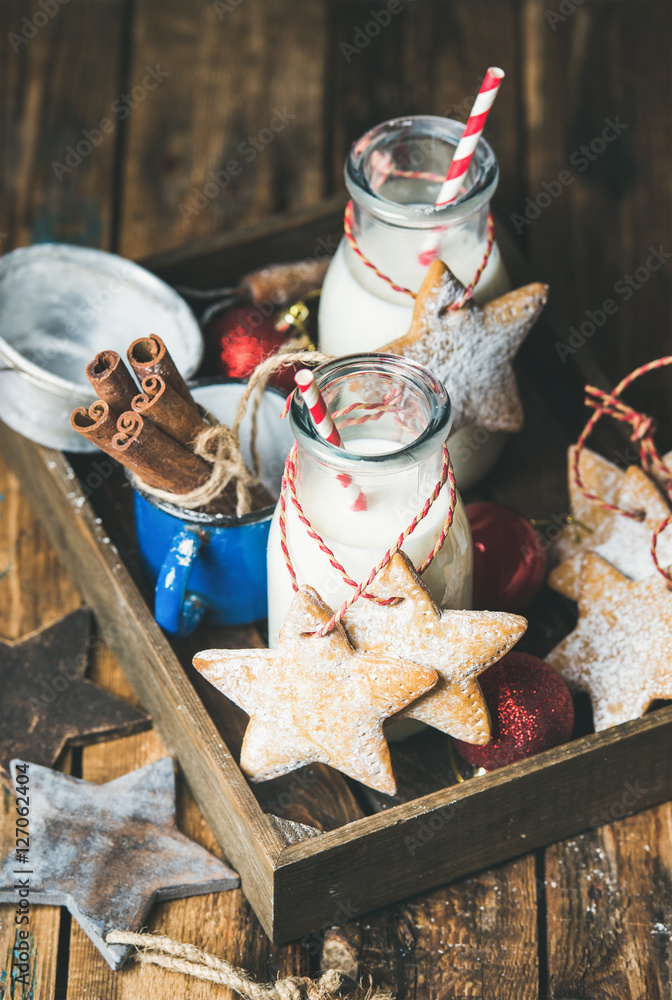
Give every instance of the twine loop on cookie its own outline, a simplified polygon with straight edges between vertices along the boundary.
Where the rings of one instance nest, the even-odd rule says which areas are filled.
[[[604,416],[610,416],[623,423],[630,424],[632,430],[631,441],[638,446],[643,471],[664,483],[668,497],[672,500],[672,476],[662,460],[656,448],[653,437],[656,426],[654,419],[626,405],[619,397],[628,386],[642,375],[665,366],[672,364],[672,356],[665,356],[637,368],[622,380],[610,394],[592,386],[586,386],[586,405],[593,408],[594,412],[578,438],[573,460],[573,475],[575,484],[585,498],[599,504],[602,508],[636,520],[643,520],[642,511],[628,511],[606,501],[586,488],[581,477],[579,465],[581,453],[590,434],[599,420]]]
[[[608,393],[594,386],[586,385],[585,390],[586,394],[585,405],[601,412],[603,416],[610,416],[622,422],[630,424],[632,429],[631,441],[641,445],[646,441],[645,447],[648,453],[656,450],[652,439],[657,426],[654,418],[638,411],[627,405],[614,394]]]
[[[586,488],[580,474],[580,456],[587,439],[598,421],[604,416],[609,416],[621,422],[629,424],[632,431],[630,440],[638,446],[643,471],[657,480],[663,487],[668,497],[672,502],[672,474],[660,457],[654,441],[656,426],[655,419],[630,407],[620,399],[621,393],[642,375],[672,364],[672,356],[664,356],[639,367],[620,381],[611,394],[590,385],[586,386],[585,404],[595,410],[578,438],[573,458],[572,471],[575,484],[585,498],[598,504],[604,509],[635,520],[641,521],[645,519],[644,511],[629,511],[606,501]],[[672,521],[672,515],[663,520],[654,530],[651,543],[651,554],[656,569],[672,590],[672,573],[659,565],[656,551],[658,537]]]
[[[657,572],[667,581],[668,589],[672,589],[672,572],[660,565],[657,554],[657,543],[659,535],[672,523],[672,515],[669,515],[657,526],[653,533],[651,545],[651,555]]]
[[[367,589],[378,574],[401,548],[405,539],[411,535],[419,523],[425,518],[447,481],[450,489],[448,514],[432,551],[417,572],[421,575],[429,566],[442,547],[452,524],[457,496],[454,474],[447,446],[444,442],[441,476],[419,512],[370,572],[366,580],[358,584],[348,574],[324,540],[314,528],[304,512],[297,495],[295,478],[298,449],[296,443],[287,459],[281,485],[279,522],[282,550],[294,592],[298,591],[299,587],[288,546],[286,526],[286,494],[288,489],[292,503],[296,509],[300,522],[304,525],[309,536],[313,539],[346,584],[353,588],[353,592],[323,627],[311,635],[324,636],[333,629],[350,607],[361,597],[383,605],[396,604],[400,598],[379,599],[368,593]]]
[[[135,958],[140,964],[154,965],[230,988],[245,1000],[337,1000],[343,979],[342,975],[334,969],[323,973],[316,979],[294,976],[263,984],[256,982],[246,970],[235,967],[224,960],[193,945],[175,941],[162,934],[138,933],[128,931],[112,930],[107,935],[107,944],[129,945],[137,949]],[[394,1000],[393,996],[386,991],[368,990],[365,1000]]]
[[[344,217],[344,232],[350,246],[359,259],[393,290],[415,299],[417,294],[410,289],[396,284],[375,265],[362,251],[358,245],[354,232],[354,209],[353,202],[351,199],[346,206]],[[494,243],[494,221],[491,213],[489,212],[487,226],[488,235],[486,247],[482,261],[477,270],[474,277],[462,296],[448,307],[448,311],[455,311],[461,308],[470,300],[488,262]],[[404,174],[404,176],[422,176],[419,174]],[[429,179],[434,179],[432,174]]]

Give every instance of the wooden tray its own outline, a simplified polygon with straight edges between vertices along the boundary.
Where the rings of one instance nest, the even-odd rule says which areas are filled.
[[[130,491],[121,475],[101,476],[91,458],[66,455],[37,446],[0,424],[2,449],[55,546],[97,618],[102,637],[111,647],[180,768],[218,841],[241,876],[243,888],[271,939],[280,943],[360,915],[369,910],[649,806],[669,798],[672,784],[672,706],[662,707],[637,720],[596,735],[590,732],[589,714],[579,702],[577,730],[571,743],[458,785],[448,762],[447,738],[432,729],[392,748],[400,793],[393,799],[373,793],[318,764],[277,780],[250,787],[236,764],[246,717],[195,674],[189,661],[198,648],[262,646],[266,638],[260,628],[201,630],[189,640],[168,640],[153,619],[134,544]],[[534,517],[550,517],[566,512],[566,448],[582,426],[581,386],[585,377],[601,381],[585,350],[576,353],[581,371],[559,362],[552,317],[545,317],[527,341],[516,362],[526,414],[526,430],[513,437],[498,468],[470,499],[495,499]],[[342,228],[342,199],[335,199],[315,209],[142,262],[170,283],[211,286],[232,283],[244,272],[265,262],[324,254],[334,250]],[[531,626],[520,647],[542,656],[574,626],[572,606],[546,589],[527,612]],[[497,238],[516,281],[525,280],[521,264],[500,225]],[[607,432],[597,441],[606,455],[622,442]],[[630,784],[639,795],[634,807],[624,807]]]

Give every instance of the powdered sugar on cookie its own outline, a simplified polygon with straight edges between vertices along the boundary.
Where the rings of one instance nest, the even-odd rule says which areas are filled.
[[[502,612],[472,611],[439,611],[407,557],[398,552],[375,579],[368,592],[379,598],[404,598],[395,604],[383,605],[360,599],[342,618],[348,637],[357,651],[416,662],[436,670],[440,680],[433,690],[401,711],[400,717],[416,719],[470,743],[481,744],[488,742],[491,734],[489,714],[477,679],[478,675],[508,652],[525,632],[528,621],[519,616]]]
[[[241,749],[241,768],[255,782],[277,777],[306,764],[318,762],[329,765],[382,792],[393,795],[396,789],[387,743],[383,734],[383,721],[432,688],[438,680],[436,672],[424,666],[383,655],[354,652],[340,623],[324,637],[312,635],[329,621],[333,612],[310,586],[299,589],[282,628],[278,650],[207,650],[194,656],[194,666],[210,682],[251,716]]]
[[[553,567],[571,558],[578,553],[594,545],[594,534],[601,525],[613,517],[613,512],[606,510],[601,504],[586,497],[576,483],[574,475],[574,458],[577,446],[571,446],[568,450],[568,485],[571,515],[576,523],[568,524],[563,528],[549,550],[549,562]],[[579,472],[585,489],[607,503],[616,504],[625,474],[624,470],[588,448],[583,448],[579,460]]]
[[[670,507],[653,481],[637,466],[631,466],[625,474],[618,494],[617,505],[623,510],[634,512],[641,511],[646,516],[641,521],[612,512],[601,521],[591,537],[588,547],[610,563],[630,580],[643,580],[657,572],[651,553],[652,532],[670,513]],[[558,566],[549,576],[549,585],[574,600],[578,599],[583,568],[583,552],[579,552]],[[661,565],[672,564],[672,527],[660,535],[657,548],[658,558]]]
[[[452,311],[448,307],[464,295],[465,288],[442,261],[436,259],[431,265],[417,297],[411,325],[407,334],[382,348],[384,352],[404,355],[426,366],[444,382],[450,395],[453,411],[453,433],[468,424],[476,424],[490,430],[517,431],[522,427],[522,408],[511,363],[519,347],[543,308],[547,298],[547,285],[531,284],[492,301],[482,309],[470,300],[462,308]]]
[[[659,574],[638,582],[629,581],[612,566],[592,551],[584,556],[579,603],[579,619],[576,629],[545,658],[573,687],[588,692],[592,705],[596,731],[640,717],[654,700],[672,698],[672,594]]]

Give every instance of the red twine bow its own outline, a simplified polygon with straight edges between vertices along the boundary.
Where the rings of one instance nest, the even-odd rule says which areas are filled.
[[[640,376],[668,365],[672,364],[672,356],[666,356],[641,366],[625,377],[610,394],[590,385],[586,386],[585,404],[595,410],[578,439],[574,454],[572,470],[575,484],[584,497],[598,504],[604,509],[641,522],[645,517],[644,511],[629,511],[607,502],[586,488],[580,474],[580,455],[590,434],[599,420],[604,416],[609,416],[623,423],[629,424],[632,430],[630,441],[637,445],[643,471],[663,483],[668,499],[672,500],[672,473],[661,459],[654,442],[656,424],[653,418],[630,407],[619,398],[622,392]],[[658,537],[672,521],[672,514],[659,524],[652,535],[651,552],[655,567],[672,590],[672,573],[660,566],[656,551]]]

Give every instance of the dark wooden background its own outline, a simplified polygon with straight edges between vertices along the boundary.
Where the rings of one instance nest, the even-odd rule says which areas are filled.
[[[342,165],[350,143],[369,126],[388,117],[408,113],[446,114],[464,119],[488,64],[502,65],[507,76],[485,132],[500,160],[501,180],[494,204],[503,220],[519,213],[566,169],[576,179],[520,233],[520,243],[531,259],[535,278],[551,283],[553,303],[569,325],[577,326],[609,296],[621,307],[590,340],[591,350],[612,379],[669,348],[672,268],[668,263],[626,302],[613,294],[614,283],[645,264],[651,246],[672,250],[670,189],[671,139],[671,5],[665,0],[491,2],[405,2],[375,38],[365,34],[371,11],[386,10],[386,1],[326,2],[319,0],[142,0],[71,0],[26,43],[7,40],[41,9],[33,2],[2,2],[2,249],[48,239],[87,243],[137,258],[317,201],[342,187]],[[59,182],[52,166],[107,116],[117,127]],[[243,169],[200,213],[187,219],[179,209],[233,158]],[[276,107],[296,116],[251,163],[241,158],[238,144],[268,125]],[[149,65],[170,74],[123,118],[110,105],[141,85]],[[600,136],[608,118],[628,125],[586,168],[571,155]]]
[[[373,11],[386,11],[387,1],[299,0],[71,0],[66,5],[6,0],[0,3],[0,251],[47,239],[88,244],[138,258],[315,202],[342,189],[342,164],[349,145],[363,130],[390,116],[423,112],[464,118],[488,64],[501,65],[507,76],[485,134],[498,154],[502,175],[494,206],[515,234],[514,217],[566,169],[576,178],[516,236],[536,279],[549,281],[562,341],[609,297],[620,307],[586,343],[613,383],[637,364],[669,351],[672,260],[651,274],[627,301],[613,290],[617,282],[644,265],[653,247],[672,253],[670,173],[672,135],[671,8],[667,0],[480,2],[403,2],[386,27],[357,51]],[[658,1000],[670,997],[669,949],[672,810],[668,803],[348,925],[338,941],[348,937],[361,966],[405,997],[498,1000]],[[0,467],[0,634],[18,637],[78,605],[80,599],[7,471]],[[34,923],[36,980],[31,996],[78,998],[227,995],[204,985],[187,986],[167,972],[111,974],[74,922],[57,910],[37,908]],[[270,948],[241,892],[160,906],[151,925],[215,951],[264,977],[313,970],[325,959],[321,940]],[[152,734],[68,754],[60,766],[92,780],[107,780],[164,753]],[[239,152],[240,143],[269,125],[276,108],[296,117],[249,163]],[[633,396],[670,431],[669,383],[661,379]],[[242,171],[196,215],[187,212],[197,192],[234,158]],[[115,126],[67,174],[54,167],[107,117]],[[582,171],[577,151],[600,136],[607,118],[628,126]],[[100,650],[91,676],[114,691],[132,697],[109,653]],[[179,814],[182,828],[213,849],[213,838],[182,788]],[[0,954],[4,961],[12,940],[11,917],[0,911]],[[143,78],[157,67],[168,76],[143,94]],[[27,996],[3,979],[0,997]],[[136,105],[121,113],[126,93]]]

